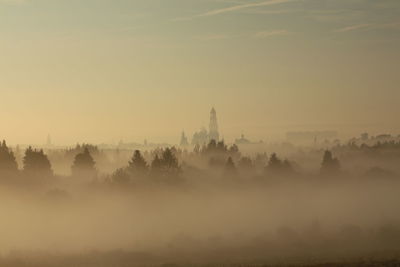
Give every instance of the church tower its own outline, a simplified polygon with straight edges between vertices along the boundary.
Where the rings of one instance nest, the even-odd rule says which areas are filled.
[[[209,132],[209,140],[215,140],[217,143],[219,140],[219,135],[217,117],[216,112],[214,108],[213,107],[210,113],[210,117]]]

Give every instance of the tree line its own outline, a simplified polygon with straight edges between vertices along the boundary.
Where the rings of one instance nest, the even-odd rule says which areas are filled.
[[[233,178],[237,177],[239,170],[244,172],[253,170],[257,164],[261,164],[266,173],[286,175],[291,175],[297,172],[290,161],[286,159],[281,160],[275,152],[269,157],[265,154],[258,154],[254,160],[250,157],[242,156],[237,145],[228,146],[222,141],[218,142],[211,140],[207,145],[199,146],[195,146],[191,154],[199,157],[208,159],[208,165],[210,169],[222,169],[225,176]],[[135,150],[127,165],[117,170],[108,176],[107,180],[112,183],[121,184],[128,184],[133,180],[145,180],[150,178],[156,181],[167,182],[172,183],[181,181],[183,176],[183,170],[182,165],[186,163],[177,158],[182,151],[178,151],[175,147],[168,147],[166,148],[160,148],[152,151],[152,159],[148,162],[143,155],[141,151]],[[2,141],[0,145],[0,177],[11,178],[18,176],[40,179],[48,179],[55,176],[49,159],[42,149],[33,149],[31,146],[26,149],[22,162],[23,166],[19,169],[14,153],[7,145],[6,141]],[[65,152],[70,154],[75,150],[75,154],[71,169],[71,176],[76,177],[84,177],[89,180],[98,178],[98,173],[92,153],[98,153],[97,147],[89,145],[83,145],[71,150]],[[332,174],[339,173],[340,169],[340,163],[338,159],[334,157],[331,151],[326,151],[323,157],[321,168],[321,173],[326,174]]]

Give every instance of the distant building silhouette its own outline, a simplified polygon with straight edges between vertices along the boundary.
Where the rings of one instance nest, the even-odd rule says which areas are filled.
[[[218,142],[219,140],[219,136],[218,123],[217,118],[216,111],[213,107],[210,113],[209,133],[209,140],[214,140]]]
[[[361,140],[364,141],[368,141],[369,137],[369,134],[368,133],[365,133],[361,134]]]
[[[200,131],[196,132],[193,134],[192,143],[194,145],[200,145],[207,144],[209,139],[208,140],[208,135],[207,130],[203,127]]]
[[[245,138],[244,133],[243,135],[242,133],[241,138],[235,140],[235,144],[251,144],[251,141]]]
[[[210,114],[209,130],[207,133],[207,131],[204,127],[199,131],[194,133],[193,136],[192,141],[192,145],[203,145],[207,144],[212,140],[216,140],[214,141],[219,142],[220,138],[218,123],[216,111],[214,108],[212,108]]]
[[[302,131],[298,132],[287,132],[286,135],[287,141],[298,144],[312,144],[316,145],[317,144],[319,140],[329,140],[331,141],[336,139],[338,135],[339,134],[335,131]]]
[[[180,146],[184,147],[189,145],[188,138],[186,136],[184,131],[182,131],[180,143]]]
[[[53,145],[52,142],[51,136],[52,135],[48,134],[46,142],[46,146],[49,147],[51,147]]]
[[[340,163],[338,159],[333,157],[332,151],[326,150],[323,157],[323,161],[321,167],[321,173],[324,174],[335,174],[339,173],[340,169]]]

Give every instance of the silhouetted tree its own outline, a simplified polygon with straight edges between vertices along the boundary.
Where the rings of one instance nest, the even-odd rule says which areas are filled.
[[[86,176],[89,178],[93,178],[95,177],[97,172],[95,166],[95,162],[89,151],[89,147],[85,147],[82,153],[77,154],[75,157],[72,167],[71,166],[72,174],[75,176]]]
[[[4,139],[3,141],[0,145],[0,173],[4,175],[16,174],[18,171],[18,166],[13,152],[8,147]]]
[[[136,150],[133,155],[131,160],[129,162],[128,168],[128,172],[133,175],[142,175],[146,174],[149,168],[147,163],[145,159],[139,150]]]
[[[272,171],[276,171],[281,169],[282,167],[282,161],[277,157],[276,153],[273,153],[270,158],[268,164],[268,169]]]
[[[174,178],[178,178],[179,175],[181,171],[178,160],[173,152],[175,150],[170,148],[166,148],[162,153],[161,157],[160,158],[157,154],[155,157],[152,163],[151,168],[152,174],[158,177],[165,177]]]
[[[202,148],[202,153],[206,154],[207,155],[222,155],[228,152],[228,149],[223,140],[218,142],[218,143],[213,139],[211,140],[210,140],[208,144]]]
[[[99,157],[101,153],[97,146],[89,144],[85,144],[85,143],[83,144],[77,144],[74,148],[66,150],[65,155],[68,158],[74,159],[75,158],[77,154],[83,153],[87,148],[91,155]]]
[[[53,175],[53,170],[52,172],[51,164],[47,156],[47,155],[44,154],[43,150],[33,150],[31,146],[25,151],[25,155],[23,159],[23,166],[24,164],[23,170],[26,175],[32,176],[49,177]]]
[[[193,152],[196,154],[200,153],[200,145],[198,144],[196,144],[194,148]]]
[[[130,183],[131,179],[129,174],[125,169],[121,168],[119,169],[118,169],[112,174],[111,179],[113,183],[121,185],[126,185]]]
[[[275,152],[273,153],[270,158],[268,163],[267,170],[271,172],[280,173],[289,173],[293,172],[293,170],[292,166],[288,160],[281,161],[283,160],[279,159]]]
[[[264,154],[257,154],[254,162],[255,167],[260,168],[264,168],[268,160],[268,157],[266,153],[262,153]]]
[[[224,168],[224,177],[229,178],[236,178],[237,176],[237,170],[232,158],[233,157],[228,157],[227,161]]]
[[[243,157],[239,160],[238,165],[238,167],[241,169],[245,170],[249,170],[253,168],[253,162],[250,157]]]
[[[209,143],[208,143],[206,152],[211,153],[211,152],[215,152],[217,149],[217,144],[215,140],[213,138],[212,141],[211,139]]]
[[[321,173],[324,174],[337,174],[340,170],[340,163],[338,159],[333,157],[332,152],[328,150],[326,150],[324,154],[322,163],[321,168]]]
[[[179,170],[179,165],[178,160],[172,151],[173,151],[172,149],[168,148],[167,147],[162,155],[162,160],[161,158],[162,165],[167,171],[171,172],[175,172]]]
[[[228,150],[226,145],[225,144],[224,140],[222,140],[218,142],[216,146],[217,151],[221,153],[224,152],[226,152]]]
[[[213,168],[217,168],[217,169],[221,167],[224,167],[226,163],[226,161],[225,157],[211,156],[209,159],[208,163],[209,167]]]
[[[232,158],[230,157],[229,157],[225,165],[225,169],[228,171],[235,171],[236,169],[236,167],[234,163]]]
[[[162,169],[162,164],[161,160],[158,155],[159,154],[156,154],[151,164],[151,169],[153,173],[160,172]]]
[[[188,138],[186,136],[184,131],[183,131],[181,136],[180,145],[180,146],[184,147],[189,145]]]
[[[234,144],[229,148],[229,152],[232,154],[234,154],[239,153],[239,149],[237,145],[235,144]]]
[[[232,145],[228,150],[228,148],[224,141],[224,140],[217,142],[214,140],[210,140],[207,146],[203,146],[203,147],[201,151],[202,155],[208,158],[208,160],[210,167],[222,167],[224,166],[226,162],[228,157],[233,157],[231,158],[237,160],[240,158],[240,154],[239,149],[236,145]]]

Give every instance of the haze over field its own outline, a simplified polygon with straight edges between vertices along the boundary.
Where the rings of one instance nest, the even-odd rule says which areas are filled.
[[[400,219],[398,211],[400,180],[400,138],[391,136],[367,137],[363,135],[344,144],[333,142],[317,143],[313,146],[298,146],[285,143],[267,147],[259,143],[226,144],[222,141],[211,140],[206,144],[192,146],[183,142],[179,147],[143,147],[144,151],[116,148],[100,149],[96,146],[84,144],[71,148],[48,148],[44,150],[29,147],[23,152],[19,147],[11,148],[3,141],[0,145],[0,209],[3,215],[0,225],[0,266],[14,267],[37,266],[175,266],[279,266],[313,266],[317,264],[334,263],[338,266],[358,266],[350,263],[373,266],[398,266],[400,258]],[[207,135],[219,139],[213,111]]]
[[[0,267],[169,267],[364,266],[373,267],[400,266],[400,126],[398,117],[400,93],[400,0],[0,0]]]
[[[121,139],[141,142],[145,138],[160,142],[175,143],[182,128],[191,133],[208,124],[205,115],[211,105],[216,106],[224,122],[221,126],[226,140],[232,140],[243,132],[257,140],[279,140],[287,130],[326,130],[339,129],[347,137],[357,135],[362,131],[396,133],[399,129],[397,111],[399,75],[398,71],[400,36],[399,1],[395,0],[166,0],[1,0],[0,4],[1,98],[0,114],[4,126],[0,134],[13,144],[28,143],[42,144],[48,133],[52,134],[59,144],[117,142]]]

